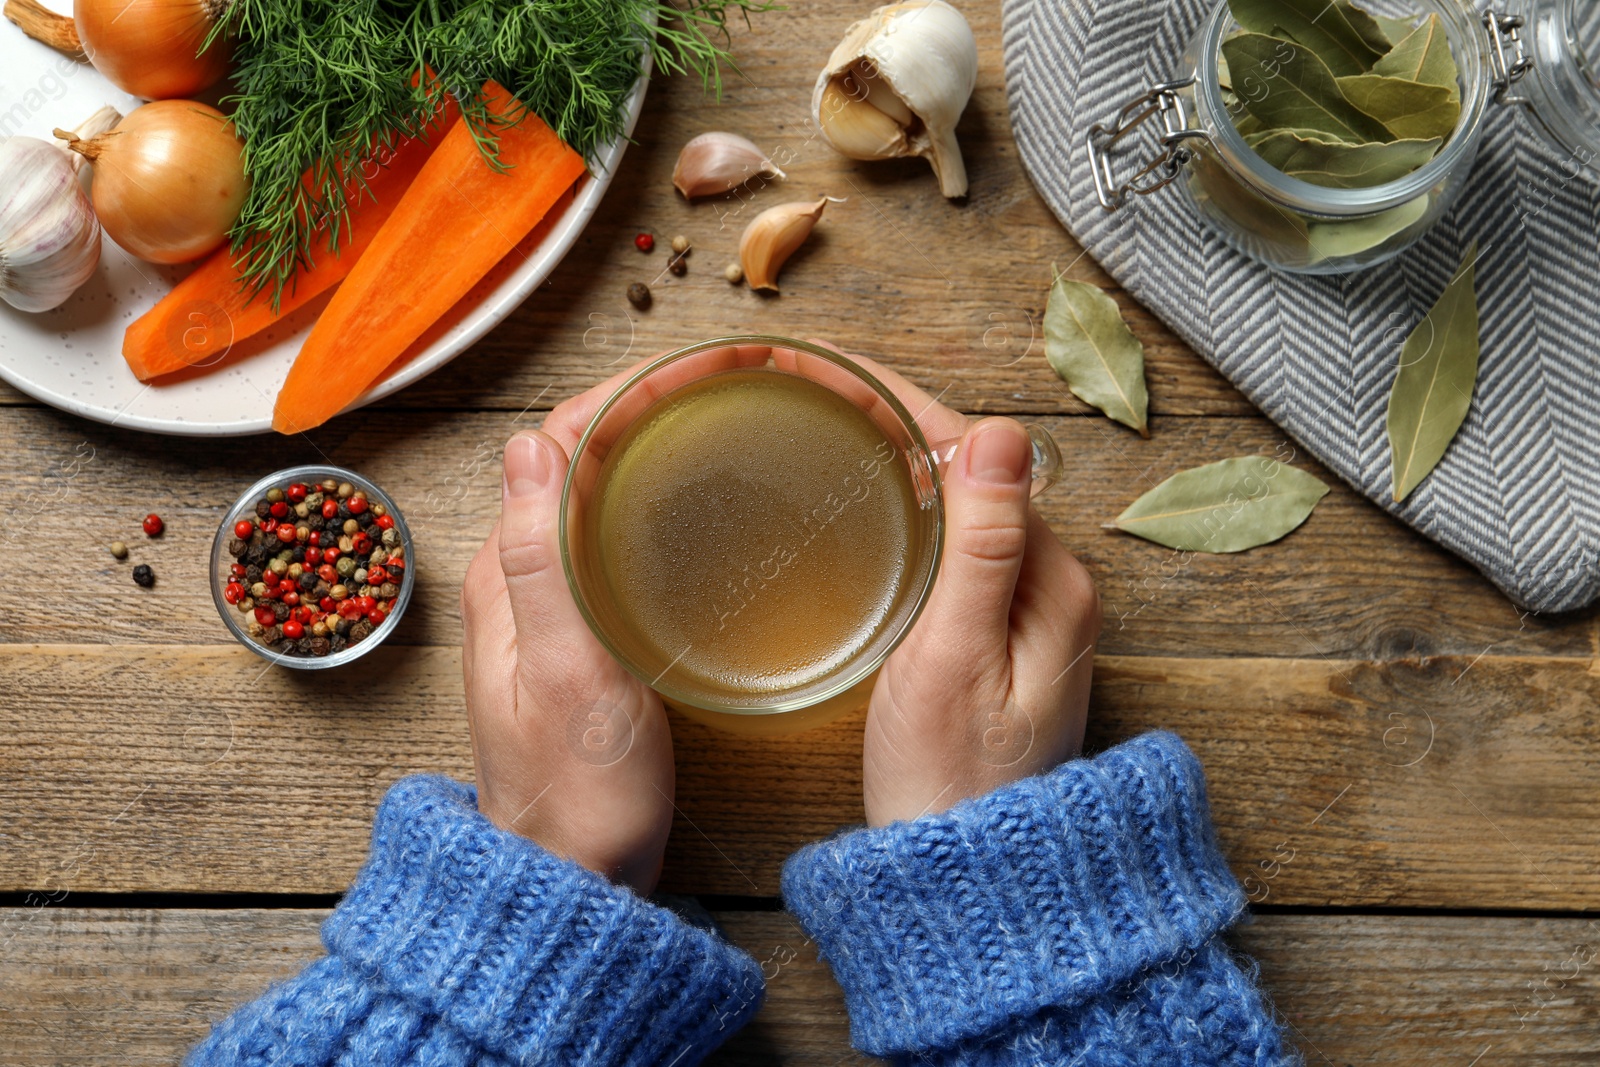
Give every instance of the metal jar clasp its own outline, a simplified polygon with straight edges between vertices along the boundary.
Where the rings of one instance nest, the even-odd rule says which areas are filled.
[[[1159,84],[1123,108],[1112,125],[1094,124],[1086,134],[1085,145],[1099,203],[1106,211],[1114,211],[1123,205],[1130,194],[1147,195],[1164,187],[1177,178],[1193,155],[1183,141],[1208,136],[1203,130],[1192,128],[1180,91],[1194,84],[1193,77]],[[1153,117],[1160,117],[1163,129],[1160,141],[1162,151],[1125,182],[1118,182],[1112,169],[1111,153],[1122,138]]]
[[[1486,10],[1482,17],[1489,39],[1489,57],[1491,80],[1496,89],[1496,99],[1500,104],[1515,105],[1530,103],[1526,97],[1509,95],[1511,86],[1522,78],[1534,64],[1525,51],[1521,32],[1525,24],[1523,16],[1500,14],[1492,10]]]

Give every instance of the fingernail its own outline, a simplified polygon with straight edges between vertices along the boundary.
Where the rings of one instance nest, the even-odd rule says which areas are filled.
[[[1030,470],[1032,449],[1029,439],[1016,425],[997,421],[977,427],[967,444],[969,477],[976,481],[998,486],[1011,486],[1019,483]]]
[[[511,497],[520,498],[532,496],[544,487],[550,476],[552,465],[547,448],[536,436],[520,434],[507,441],[503,463],[505,493]]]

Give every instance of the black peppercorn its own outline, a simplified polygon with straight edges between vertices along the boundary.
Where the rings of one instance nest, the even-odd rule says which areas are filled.
[[[636,308],[645,309],[650,306],[652,299],[650,290],[645,284],[636,282],[629,285],[626,295],[628,299]]]
[[[281,623],[288,619],[291,613],[291,608],[280,600],[272,602],[272,608],[276,621]]]
[[[328,654],[331,648],[331,644],[328,638],[322,637],[312,637],[310,640],[310,650],[313,655],[318,656],[324,656]]]
[[[311,593],[315,588],[319,579],[317,574],[313,571],[305,571],[300,576],[297,583],[302,593]]]
[[[669,271],[676,276],[683,276],[687,270],[687,265],[684,255],[677,255],[670,260],[668,266]]]
[[[294,642],[297,651],[301,654],[310,654],[311,651],[313,638],[303,636]]]
[[[136,584],[144,588],[151,588],[155,583],[155,576],[151,566],[144,564],[133,567],[132,578]]]
[[[363,619],[351,625],[349,639],[353,644],[363,640],[371,634],[373,630],[371,623]]]
[[[246,584],[251,585],[262,580],[263,570],[260,566],[251,565],[246,567]]]
[[[331,651],[336,653],[341,651],[348,646],[349,642],[343,635],[335,634],[329,639]]]
[[[305,558],[305,547],[297,543],[291,550],[292,557],[291,562],[303,563]]]
[[[265,520],[271,517],[271,504],[265,500],[257,501],[255,508],[255,513],[259,519]]]
[[[347,501],[341,500],[338,506],[337,516],[339,520],[346,520],[354,516],[349,510]]]

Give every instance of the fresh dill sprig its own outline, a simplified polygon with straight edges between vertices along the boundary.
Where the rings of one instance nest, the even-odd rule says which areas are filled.
[[[489,164],[497,165],[497,128],[521,115],[495,119],[487,110],[480,88],[494,79],[586,159],[621,134],[626,122],[625,101],[639,77],[645,54],[664,72],[698,74],[706,90],[720,93],[729,13],[771,10],[775,5],[757,0],[696,0],[684,8],[658,0],[231,0],[207,43],[232,40],[236,92],[226,100],[245,144],[244,164],[252,186],[230,237],[245,284],[254,295],[269,290],[275,305],[301,269],[342,248],[352,207],[371,194],[362,175],[410,138],[424,137],[446,93],[455,97]]]

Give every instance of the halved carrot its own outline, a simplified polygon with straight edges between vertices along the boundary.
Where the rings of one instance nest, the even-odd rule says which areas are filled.
[[[501,171],[485,162],[468,122],[458,122],[443,140],[313,327],[277,398],[273,426],[282,433],[300,432],[325,422],[365,391],[406,348],[458,301],[537,224],[585,170],[585,162],[533,113],[526,113],[498,132]],[[519,108],[512,96],[492,80],[482,88],[490,113],[508,117]]]
[[[460,113],[452,97],[445,102],[426,139],[411,138],[386,153],[387,163],[363,169],[367,188],[350,208],[348,227],[343,231],[337,255],[320,248],[314,265],[298,271],[291,286],[284,289],[276,311],[269,293],[253,293],[243,285],[233,251],[227,245],[215,252],[126,330],[122,355],[141,382],[188,368],[217,363],[232,345],[267,328],[345,278],[377,234]]]

